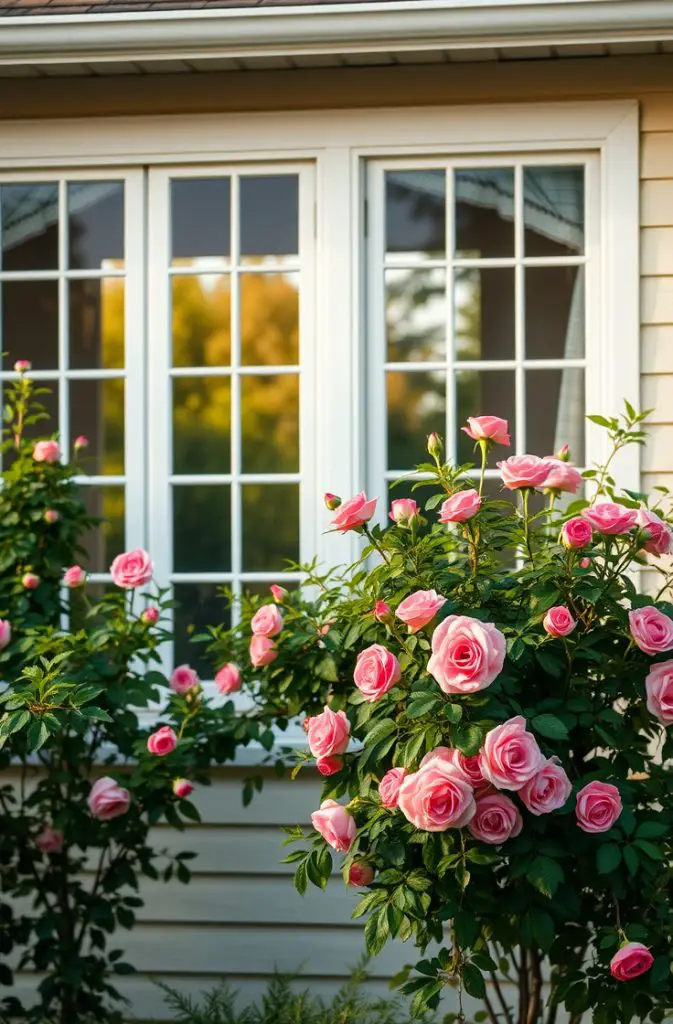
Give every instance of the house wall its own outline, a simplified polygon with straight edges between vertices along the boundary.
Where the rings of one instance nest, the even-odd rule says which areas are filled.
[[[0,92],[0,118],[76,116],[228,110],[290,109],[578,99],[637,98],[641,106],[641,353],[642,405],[654,407],[650,441],[642,460],[644,490],[658,484],[673,488],[673,56],[655,56],[357,69],[115,77],[111,79],[15,80]],[[197,795],[204,822],[184,837],[186,847],[199,851],[193,884],[186,891],[177,884],[144,886],[147,903],[139,925],[124,943],[140,974],[124,984],[137,1017],[145,1019],[165,1016],[151,978],[159,975],[189,991],[198,992],[226,973],[245,996],[258,991],[272,970],[301,968],[314,990],[328,995],[344,979],[362,950],[359,928],[349,918],[353,897],[337,880],[325,893],[311,892],[302,900],[293,891],[288,868],[279,864],[279,825],[305,823],[318,800],[319,784],[307,778],[293,783],[271,779],[249,809],[240,802],[241,770],[218,773],[213,786]],[[388,947],[373,965],[374,988],[385,989],[385,979],[414,954],[411,949]],[[171,849],[181,848],[182,837],[158,829],[157,840]],[[25,978],[19,988],[32,984]]]

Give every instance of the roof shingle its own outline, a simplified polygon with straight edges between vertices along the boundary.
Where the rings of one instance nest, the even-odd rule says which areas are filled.
[[[228,8],[246,8],[280,6],[303,6],[311,4],[321,4],[326,5],[338,3],[359,4],[368,0],[0,0],[0,17],[22,16],[77,14],[89,13],[94,14],[178,10],[185,9]]]

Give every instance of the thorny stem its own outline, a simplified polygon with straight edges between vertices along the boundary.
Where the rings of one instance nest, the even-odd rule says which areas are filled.
[[[479,495],[482,497],[485,480],[485,474],[488,452],[488,442],[485,440],[481,440],[479,444],[481,452],[481,466],[479,488]]]
[[[529,524],[529,508],[530,488],[520,488],[522,508],[521,512],[523,521],[524,538],[526,550],[531,563],[534,567],[534,558],[531,544]]]
[[[363,531],[373,546],[387,563],[390,564],[390,559],[387,552],[384,550],[374,536],[367,524],[363,524]]]

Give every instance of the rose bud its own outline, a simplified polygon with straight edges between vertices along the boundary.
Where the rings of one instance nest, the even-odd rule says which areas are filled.
[[[21,374],[29,372],[32,368],[32,365],[30,361],[25,359],[21,359],[16,361],[14,365],[14,369],[17,373]]]
[[[327,492],[324,495],[324,503],[329,511],[333,511],[337,509],[341,504],[341,498],[333,493]]]
[[[427,450],[431,457],[437,461],[440,459],[443,452],[443,442],[441,436],[436,432],[432,432],[427,439]]]
[[[193,792],[194,788],[193,784],[189,780],[182,778],[178,778],[173,781],[172,785],[173,793],[180,798],[186,798]]]

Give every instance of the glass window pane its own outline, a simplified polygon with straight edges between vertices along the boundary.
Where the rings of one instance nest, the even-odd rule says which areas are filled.
[[[531,370],[526,372],[526,450],[541,456],[553,454],[564,444],[570,444],[571,458],[576,465],[583,465],[585,458],[585,375],[582,369],[569,368],[562,370]]]
[[[173,465],[175,473],[229,473],[231,464],[230,451],[231,395],[231,379],[223,377],[189,377],[174,379],[173,384]]]
[[[83,485],[80,492],[88,513],[103,520],[100,524],[85,533],[82,540],[82,545],[87,554],[83,556],[81,564],[91,572],[107,572],[114,558],[125,549],[125,488],[121,485],[100,486],[96,485]]]
[[[385,177],[385,187],[386,253],[420,254],[432,258],[444,258],[446,251],[446,216],[445,211],[446,175],[443,170],[387,171]]]
[[[56,269],[58,265],[58,184],[21,183],[0,185],[1,232],[2,251],[1,266],[3,271],[15,271]]]
[[[180,275],[172,278],[172,340],[173,362],[174,367],[229,366],[231,358],[231,306],[230,279],[228,275]]]
[[[480,465],[480,454],[474,451],[475,442],[462,431],[469,416],[494,415],[508,420],[511,435],[515,433],[515,371],[480,371],[461,370],[456,372],[456,419],[457,459],[459,463],[473,462]],[[515,450],[500,448],[505,458]]]
[[[119,369],[124,367],[124,319],[125,307],[123,278],[104,278],[88,280],[70,280],[69,285],[69,364],[72,369],[91,368]]]
[[[555,267],[527,267],[525,271],[525,315],[526,357],[532,359],[583,358],[585,353],[585,308],[584,267],[559,266]]]
[[[556,167],[528,167],[524,171],[524,237],[525,255],[533,257],[580,255],[584,252],[584,168],[580,166]]]
[[[242,365],[278,365],[297,364],[299,360],[299,275],[254,273],[240,275],[241,357]]]
[[[442,360],[445,356],[446,340],[446,272],[440,268],[406,270],[392,269],[385,272],[386,288],[387,357],[390,362]]]
[[[103,269],[106,264],[124,259],[124,186],[122,182],[108,181],[90,182],[69,182],[67,188],[68,216],[68,266],[72,269]]]
[[[464,258],[493,258],[514,256],[514,171],[508,168],[456,170],[454,178],[455,200],[455,255]]]
[[[270,175],[266,176],[245,176],[240,178],[240,252],[243,257],[284,256],[297,254],[299,250],[298,179],[297,175]]]
[[[479,268],[463,269],[457,268],[455,272],[455,341],[457,358],[469,360],[513,359],[515,354],[515,268]]]
[[[244,571],[279,571],[286,567],[286,560],[299,561],[299,486],[294,484],[274,484],[264,485],[250,484],[242,486],[242,558]]]
[[[231,216],[230,205],[231,184],[229,178],[201,178],[197,179],[174,179],[171,183],[171,250],[173,260],[184,262],[200,257],[230,257]]]
[[[174,611],[174,665],[188,664],[197,671],[202,681],[212,680],[218,666],[214,666],[205,651],[207,645],[190,643],[191,636],[205,631],[208,625],[222,625],[227,629],[230,624],[230,614],[221,593],[222,585],[210,583],[182,583],[173,585],[174,598],[178,604]]]
[[[390,372],[386,374],[388,421],[388,448],[387,467],[392,470],[410,469],[426,458],[427,435],[436,430],[444,437],[446,418],[446,372]]]
[[[3,361],[6,369],[11,368],[17,359],[29,359],[34,369],[54,369],[58,367],[58,283],[54,281],[6,281],[1,284],[2,314],[2,341],[1,348],[4,355]]]
[[[243,376],[241,380],[242,466],[243,473],[264,473],[299,472],[299,377],[295,374]]]
[[[80,459],[89,475],[124,474],[124,379],[107,379],[103,380],[76,380],[70,382],[70,445],[80,434],[88,438],[89,445]]]
[[[172,488],[173,500],[173,532],[174,568],[175,572],[231,571],[231,490],[230,486],[188,485],[177,485]]]

